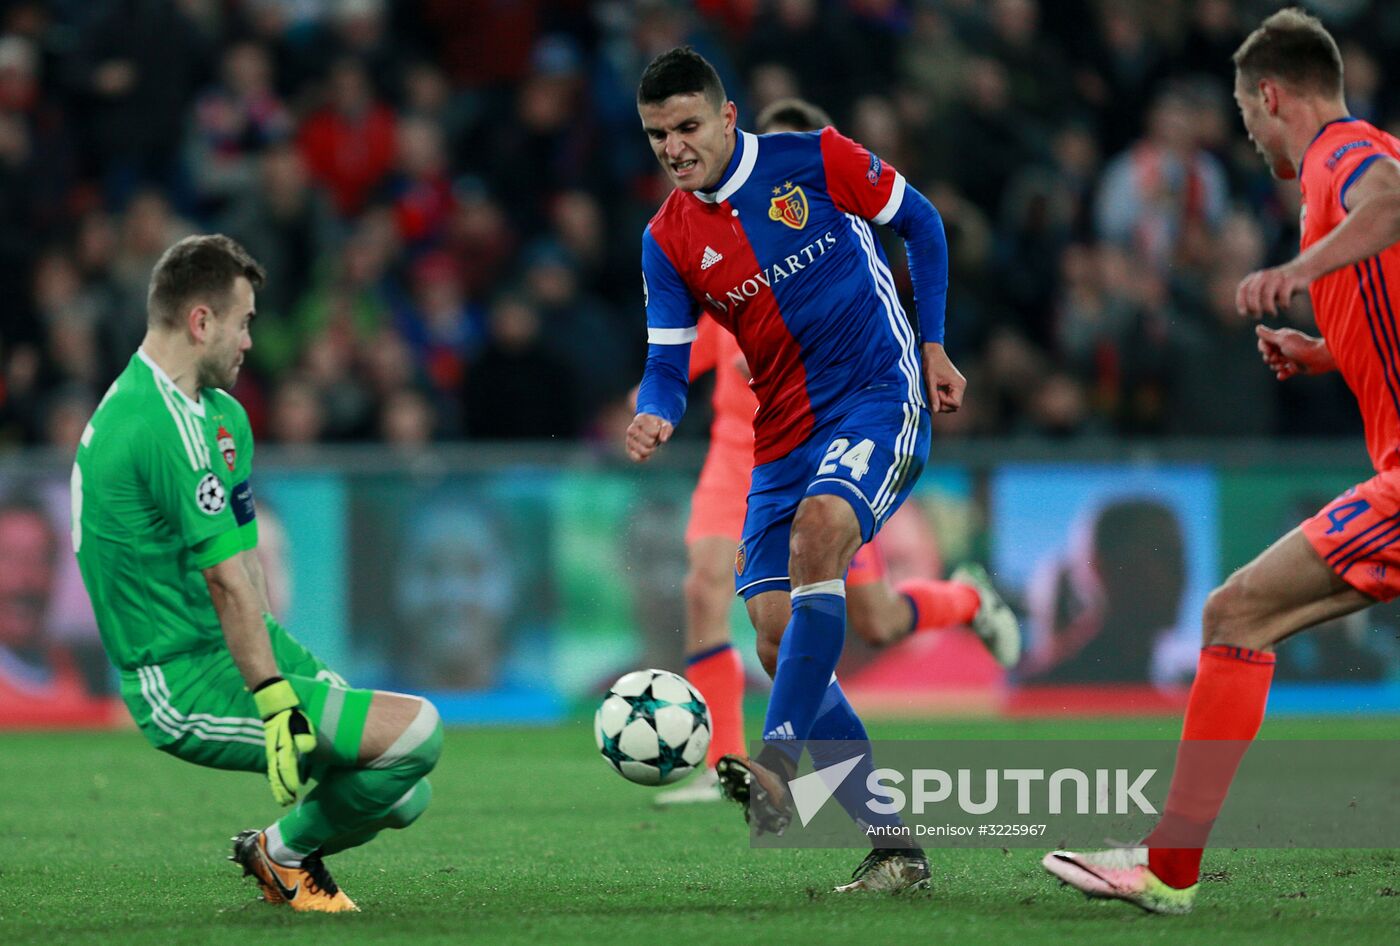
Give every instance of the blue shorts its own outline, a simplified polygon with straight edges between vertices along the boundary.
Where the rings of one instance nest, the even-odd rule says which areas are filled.
[[[839,495],[851,504],[859,521],[862,540],[868,543],[907,497],[925,465],[930,448],[930,416],[926,407],[901,401],[873,400],[856,403],[843,415],[818,428],[806,442],[787,455],[754,468],[742,538],[735,561],[736,591],[746,599],[766,591],[789,590],[789,543],[791,527],[798,505],[807,495]]]

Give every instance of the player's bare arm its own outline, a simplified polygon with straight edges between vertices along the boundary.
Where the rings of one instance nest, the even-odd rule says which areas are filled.
[[[265,573],[256,549],[246,549],[236,557],[242,560],[248,575],[254,586],[264,612],[271,614],[272,608],[266,582]]]
[[[942,344],[929,342],[922,345],[922,365],[931,410],[935,413],[952,413],[960,408],[967,383],[965,378],[950,360]]]
[[[246,684],[250,689],[279,674],[264,621],[264,597],[255,585],[245,565],[243,554],[238,554],[203,571],[215,610],[218,615],[228,649]]]
[[[1255,329],[1260,353],[1267,367],[1275,373],[1277,380],[1282,381],[1298,375],[1314,375],[1336,370],[1337,366],[1325,340],[1290,328],[1272,329],[1263,325],[1257,325]]]
[[[1306,290],[1314,280],[1333,271],[1371,257],[1400,240],[1400,163],[1389,157],[1382,157],[1372,163],[1346,193],[1344,204],[1348,212],[1345,221],[1324,238],[1286,264],[1253,272],[1239,284],[1236,302],[1239,314],[1258,318],[1265,315],[1275,315],[1287,305],[1295,294]]]
[[[646,462],[659,447],[670,439],[673,431],[673,425],[662,418],[651,414],[644,413],[637,415],[629,426],[626,436],[626,448],[629,458],[636,462]]]

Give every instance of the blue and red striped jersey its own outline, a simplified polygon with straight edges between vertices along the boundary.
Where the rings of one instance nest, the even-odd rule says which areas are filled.
[[[734,334],[748,362],[759,407],[754,419],[756,465],[785,456],[827,420],[840,415],[855,396],[926,404],[918,338],[899,301],[888,262],[870,224],[890,224],[906,240],[923,340],[941,342],[947,283],[947,252],[941,219],[930,203],[879,157],[829,127],[817,132],[755,135],[739,130],[734,155],[714,192],[673,192],[644,230],[642,259],[649,341],[647,366],[638,398],[638,410],[677,423],[685,408],[689,348],[702,309]]]

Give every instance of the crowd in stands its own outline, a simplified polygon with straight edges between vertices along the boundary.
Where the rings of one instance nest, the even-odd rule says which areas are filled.
[[[227,232],[267,266],[249,360],[235,390],[266,443],[383,442],[404,447],[465,439],[617,440],[646,353],[638,237],[667,192],[636,117],[634,83],[654,54],[688,43],[715,62],[745,121],[773,99],[799,94],[822,105],[841,129],[905,173],[941,210],[951,246],[948,349],[971,382],[965,410],[939,420],[938,437],[1353,435],[1359,422],[1338,378],[1277,383],[1258,361],[1251,326],[1234,314],[1234,285],[1249,271],[1297,252],[1297,185],[1273,181],[1243,133],[1232,99],[1232,49],[1278,3],[1220,0],[695,0],[0,0],[0,444],[73,445],[96,402],[142,338],[148,273],[165,246],[189,232]],[[1340,39],[1352,114],[1396,131],[1400,108],[1385,69],[1400,48],[1400,4],[1320,0],[1310,5]],[[682,436],[705,436],[705,398],[696,396]],[[1309,326],[1305,299],[1287,317]]]

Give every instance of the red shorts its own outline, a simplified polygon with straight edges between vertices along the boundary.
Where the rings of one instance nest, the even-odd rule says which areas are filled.
[[[730,539],[736,547],[741,540],[753,465],[752,444],[733,445],[722,441],[712,441],[691,500],[691,509],[685,535],[687,546],[699,538],[722,537]],[[846,580],[848,587],[873,583],[885,578],[885,565],[877,541],[861,546],[852,560]]]
[[[735,445],[724,441],[712,440],[696,487],[692,495],[690,515],[685,535],[687,546],[700,537],[726,537],[737,547],[741,540],[753,465],[753,442]]]
[[[1301,525],[1302,531],[1312,546],[1337,575],[1361,592],[1383,602],[1400,597],[1400,470],[1384,472],[1346,491]]]

